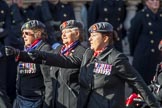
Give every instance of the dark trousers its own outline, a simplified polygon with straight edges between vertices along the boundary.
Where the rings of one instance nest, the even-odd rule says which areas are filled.
[[[18,95],[17,96],[14,102],[13,107],[14,108],[42,108],[43,101],[42,97],[38,98],[33,98],[35,99],[28,98]]]
[[[1,90],[0,92],[0,108],[12,108],[12,104],[11,106],[9,99],[6,94],[7,93],[3,93]]]

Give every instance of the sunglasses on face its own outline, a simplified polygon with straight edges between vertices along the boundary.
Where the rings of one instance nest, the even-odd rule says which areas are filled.
[[[27,32],[22,32],[22,36],[23,35],[33,36],[34,34],[35,33]]]

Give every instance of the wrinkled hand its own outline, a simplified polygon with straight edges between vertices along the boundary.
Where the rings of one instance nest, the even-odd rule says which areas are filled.
[[[6,56],[11,56],[12,55],[17,56],[20,52],[20,50],[10,46],[5,46],[5,52]]]

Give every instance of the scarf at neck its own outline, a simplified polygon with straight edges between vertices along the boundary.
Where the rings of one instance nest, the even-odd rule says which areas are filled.
[[[102,50],[98,50],[94,52],[93,56],[96,57],[102,52],[104,52],[102,51],[106,49],[104,48],[100,49]]]
[[[76,41],[67,46],[64,45],[61,50],[61,54],[66,55],[66,56],[70,54],[71,50],[73,50],[79,43],[79,41]]]
[[[36,47],[40,45],[39,44],[43,41],[40,39],[38,39],[34,41],[30,46],[25,48],[24,50],[28,52],[34,50],[32,49],[38,48]]]

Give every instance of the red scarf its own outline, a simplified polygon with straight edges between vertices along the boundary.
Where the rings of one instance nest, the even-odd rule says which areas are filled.
[[[94,52],[93,56],[96,57],[102,52],[104,52],[102,51],[106,49],[104,48],[100,49],[102,50],[98,50]]]
[[[41,39],[36,39],[31,45],[25,48],[25,50],[29,49],[35,46]],[[16,61],[18,61],[20,59],[20,55],[19,53],[16,57]]]
[[[29,47],[31,48],[37,44],[41,39],[36,39]]]

